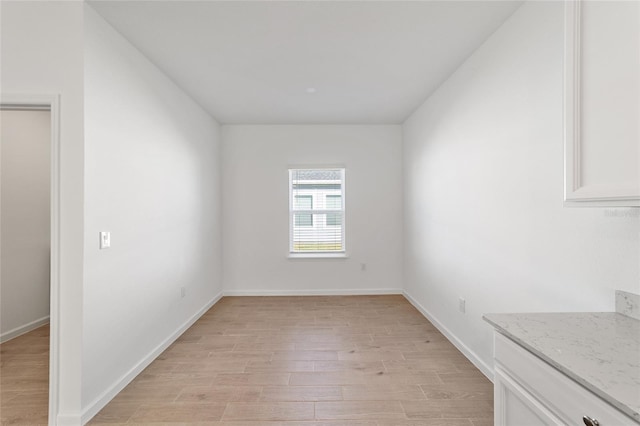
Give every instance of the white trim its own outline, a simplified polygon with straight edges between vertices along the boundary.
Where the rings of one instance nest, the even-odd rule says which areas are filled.
[[[564,95],[565,166],[565,201],[572,199],[574,193],[580,186],[580,122],[581,87],[580,78],[580,55],[581,51],[580,40],[580,4],[574,1],[565,1],[565,42]]]
[[[640,200],[635,200],[631,199],[621,198],[617,200],[608,200],[597,198],[594,199],[566,200],[562,203],[566,207],[576,208],[585,207],[601,207],[605,208],[610,207],[629,207],[627,208],[636,207],[640,207]]]
[[[305,163],[301,164],[288,164],[287,167],[289,169],[304,169],[325,170],[347,169],[346,163],[328,163],[314,164]]]
[[[4,343],[12,339],[20,336],[38,328],[44,325],[49,323],[49,316],[46,316],[15,328],[4,333],[0,337],[0,343]]]
[[[288,259],[348,259],[348,256],[346,252],[294,252],[288,254]]]
[[[139,374],[148,366],[164,351],[174,342],[191,326],[214,305],[223,297],[223,293],[221,292],[208,302],[154,349],[134,366],[124,375],[115,381],[112,386],[105,391],[85,408],[82,414],[81,424],[86,424],[120,392]]]
[[[224,292],[224,296],[337,296],[360,295],[402,295],[404,290],[397,288],[384,288],[382,289],[361,289],[315,290],[232,290]]]
[[[4,103],[0,105],[0,109],[4,110],[15,111],[50,111],[50,105],[24,105]]]
[[[59,389],[59,360],[60,332],[59,328],[60,318],[59,300],[60,288],[60,177],[61,170],[60,161],[60,95],[8,94],[1,94],[0,99],[0,105],[25,108],[34,107],[38,109],[49,107],[50,112],[51,132],[50,213],[51,226],[50,243],[51,248],[50,255],[50,345],[49,380],[49,405],[48,421],[49,425],[62,424],[58,413]]]
[[[404,297],[423,315],[468,359],[492,382],[494,381],[494,369],[477,356],[478,355],[467,346],[445,326],[425,308],[419,303],[408,293],[404,289],[403,293]]]
[[[342,195],[341,193],[342,213],[341,219],[342,237],[342,248],[345,252],[347,248],[346,243],[347,216],[346,207],[346,196],[347,198],[346,189],[347,186],[346,181],[346,167],[342,167],[344,168],[340,168],[341,172],[341,187]]]
[[[81,422],[81,412],[70,412],[66,413],[62,412],[57,415],[57,423],[54,423],[58,426],[78,426]]]
[[[626,184],[593,184],[586,187],[582,181],[582,167],[581,163],[582,139],[581,131],[582,109],[582,102],[581,59],[582,49],[581,6],[582,0],[567,0],[565,4],[565,37],[564,41],[565,49],[564,88],[564,150],[565,162],[564,205],[568,207],[574,207],[578,206],[625,207],[640,206],[640,188],[636,183]]]

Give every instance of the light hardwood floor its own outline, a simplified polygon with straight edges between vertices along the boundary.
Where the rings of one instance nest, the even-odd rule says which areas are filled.
[[[5,425],[46,425],[48,413],[49,353],[49,326],[46,325],[0,345],[0,424]]]
[[[331,297],[224,297],[90,421],[90,425],[139,424],[191,424],[230,426],[339,426],[487,426],[493,424],[493,385],[417,311],[401,296],[335,296]]]
[[[336,296],[330,297],[226,297],[221,300],[96,416],[90,424],[111,423],[196,422],[218,425],[296,425],[454,426],[486,426],[493,423],[493,385],[402,296]]]

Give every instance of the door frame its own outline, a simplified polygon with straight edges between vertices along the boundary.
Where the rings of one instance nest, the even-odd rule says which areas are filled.
[[[0,108],[12,108],[28,110],[50,110],[50,147],[51,151],[50,164],[50,249],[50,328],[49,367],[49,392],[48,421],[49,425],[55,425],[58,412],[59,390],[59,375],[60,311],[59,306],[60,288],[60,140],[60,95],[14,94],[1,94],[0,99]]]

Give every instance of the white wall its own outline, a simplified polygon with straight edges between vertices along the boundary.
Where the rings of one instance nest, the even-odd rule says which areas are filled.
[[[563,2],[530,2],[525,4],[430,97],[404,124],[405,260],[405,287],[407,294],[455,338],[490,376],[492,361],[492,330],[481,318],[482,313],[548,311],[614,311],[614,289],[639,293],[639,217],[637,209],[563,208]],[[466,298],[467,314],[458,312],[458,297]]]
[[[0,150],[1,218],[0,240],[1,252],[0,301],[0,341],[4,341],[29,331],[48,322],[49,315],[50,267],[50,148],[51,140],[50,111],[41,111],[2,110],[0,114],[1,144]]]
[[[225,294],[322,294],[399,292],[402,285],[402,255],[401,126],[354,126],[302,125],[254,126],[230,125],[223,127],[224,191],[223,199],[224,223],[224,272]],[[289,259],[288,168],[292,166],[318,166],[343,164],[346,168],[346,235],[347,259]]]
[[[61,110],[60,125],[60,224],[60,257],[59,320],[56,326],[60,329],[59,365],[52,365],[59,375],[58,390],[59,401],[52,401],[52,411],[57,414],[59,424],[73,423],[79,418],[81,399],[80,377],[81,371],[83,235],[83,8],[82,2],[11,2],[3,1],[0,6],[1,10],[0,35],[1,39],[0,88],[4,94],[60,95]]]
[[[185,325],[196,318],[222,294],[219,125],[99,16],[94,10],[87,6],[85,17],[85,189],[85,257],[83,360],[83,393],[84,421],[93,415],[182,331]],[[99,231],[111,231],[111,249],[99,250]],[[186,297],[181,297],[181,287],[186,287]]]

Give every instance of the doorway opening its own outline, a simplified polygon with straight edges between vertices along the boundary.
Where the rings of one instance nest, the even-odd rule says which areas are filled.
[[[0,319],[0,346],[2,354],[2,422],[37,423],[55,424],[57,410],[59,327],[58,315],[59,285],[59,96],[3,95],[0,99],[0,172],[1,176],[0,197],[0,303],[2,311]]]

